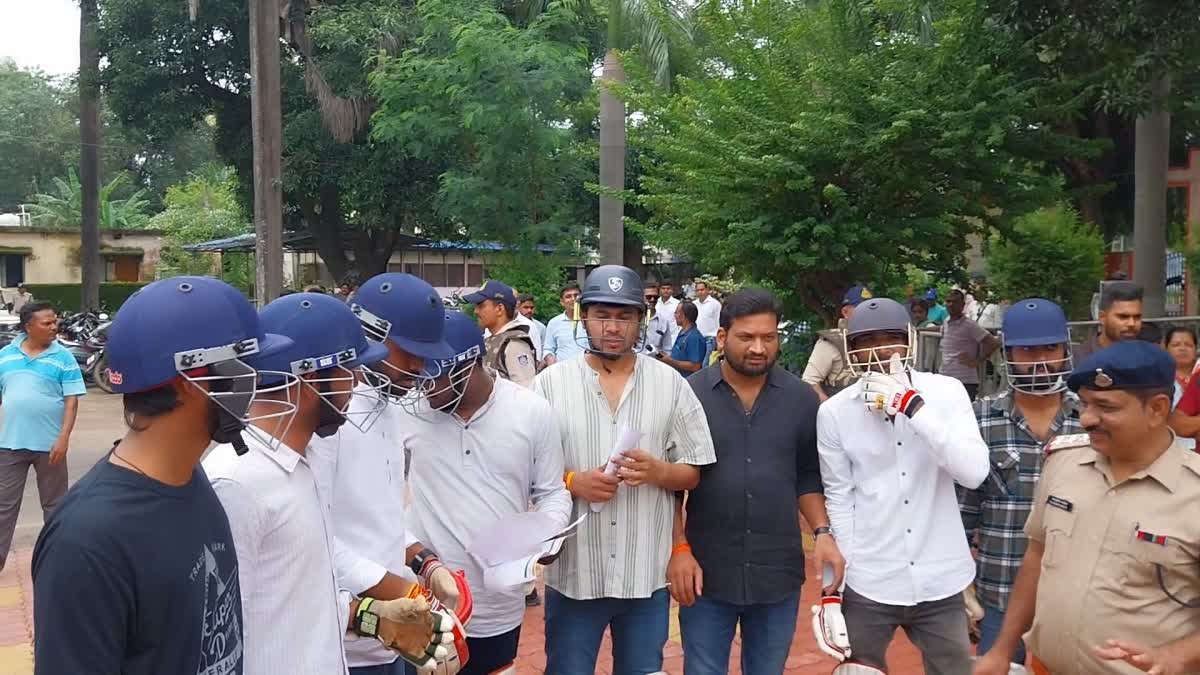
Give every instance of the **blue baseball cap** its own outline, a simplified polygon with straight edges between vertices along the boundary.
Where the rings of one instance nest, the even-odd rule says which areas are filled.
[[[1175,364],[1173,358],[1159,346],[1142,340],[1128,340],[1119,342],[1090,356],[1077,366],[1068,379],[1067,385],[1073,392],[1085,388],[1096,390],[1161,389],[1172,390],[1175,382]]]
[[[224,282],[210,277],[180,276],[153,282],[131,295],[119,309],[108,331],[106,347],[109,377],[115,392],[124,394],[150,390],[168,383],[184,371],[235,359],[254,367],[256,360],[272,356],[292,345],[292,339],[264,331],[258,313],[242,293]]]
[[[851,287],[846,291],[843,297],[842,305],[857,306],[865,300],[871,299],[874,295],[864,286],[859,284]]]
[[[350,301],[352,311],[356,312],[368,331],[382,339],[390,340],[407,353],[429,360],[447,359],[453,356],[453,350],[443,341],[444,325],[444,306],[436,290],[426,282],[412,275],[401,273],[384,273],[371,278],[362,284]]]
[[[479,290],[470,294],[463,296],[463,300],[470,304],[477,305],[487,300],[493,300],[509,306],[515,305],[516,301],[516,297],[513,289],[509,286],[499,281],[494,280],[490,280]]]
[[[929,288],[924,295],[924,299],[929,302],[936,302],[938,298],[938,292],[936,288]]]
[[[1004,314],[1001,331],[1005,347],[1018,347],[1063,344],[1070,342],[1066,316],[1060,306],[1048,300],[1040,298],[1028,298],[1014,303]]]
[[[329,295],[313,293],[295,293],[280,298],[267,305],[260,313],[260,321],[265,329],[290,338],[294,344],[271,355],[256,359],[254,364],[259,370],[289,373],[297,375],[319,371],[338,366],[350,368],[377,363],[387,358],[389,351],[382,343],[368,340],[360,320],[345,303]]]

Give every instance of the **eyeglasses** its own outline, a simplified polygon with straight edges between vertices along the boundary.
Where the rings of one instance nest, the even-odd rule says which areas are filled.
[[[657,301],[659,296],[655,295],[646,295],[644,300],[651,301]]]

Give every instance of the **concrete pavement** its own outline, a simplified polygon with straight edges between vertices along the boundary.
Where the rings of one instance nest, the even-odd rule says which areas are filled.
[[[0,675],[29,675],[33,674],[32,638],[33,596],[29,565],[33,545],[42,524],[42,515],[35,482],[31,476],[27,483],[13,548],[5,568],[0,574]],[[82,401],[68,456],[70,478],[73,483],[105,455],[114,442],[125,432],[119,396],[104,394],[93,387]],[[810,582],[804,590],[795,636],[785,673],[830,673],[835,663],[817,650],[810,629],[809,607],[819,600],[819,590]],[[543,609],[539,607],[527,610],[522,632],[517,668],[522,675],[542,675],[545,667]],[[889,653],[889,672],[901,675],[919,675],[923,670],[918,653],[899,632]],[[682,675],[682,653],[676,607],[672,605],[670,638],[664,650],[664,668],[670,675]],[[607,636],[602,645],[596,673],[612,675],[611,645]],[[729,672],[740,675],[740,638],[735,638]],[[807,576],[814,580],[819,575],[810,565]]]

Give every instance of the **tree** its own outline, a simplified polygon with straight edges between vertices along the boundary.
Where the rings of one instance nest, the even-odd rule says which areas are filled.
[[[83,310],[98,310],[100,306],[99,288],[101,276],[100,229],[100,89],[99,72],[100,60],[96,34],[99,18],[98,0],[81,0],[79,87],[80,115],[81,157],[79,174],[81,183],[81,304]]]
[[[1043,103],[1061,95],[1050,83],[1023,82],[978,60],[975,35],[980,25],[956,15],[938,22],[938,40],[924,41],[906,27],[891,28],[869,4],[833,0],[818,4],[753,3],[742,6],[706,5],[701,26],[711,39],[699,54],[705,72],[693,78],[679,78],[679,95],[667,96],[648,83],[648,73],[636,73],[632,99],[647,119],[636,128],[635,142],[647,151],[639,200],[652,214],[641,227],[654,242],[691,256],[704,269],[733,269],[740,277],[773,280],[791,293],[791,301],[832,322],[842,290],[859,280],[885,286],[897,283],[908,265],[953,276],[964,270],[968,236],[995,228],[1006,230],[1016,217],[1057,200],[1060,182],[1046,171],[1047,161],[1087,150],[1082,144],[1052,132],[1045,120],[1055,112]]]
[[[66,178],[55,177],[52,182],[55,191],[34,195],[34,202],[29,207],[33,223],[44,226],[71,229],[80,228],[83,221],[83,185],[72,168]],[[125,174],[119,174],[100,188],[98,196],[99,228],[106,230],[143,228],[149,220],[147,209],[148,204],[140,190],[123,199],[114,198],[129,183]]]
[[[79,132],[73,115],[68,111],[63,92],[54,81],[38,72],[20,69],[10,60],[0,60],[0,119],[5,120],[0,136],[0,212],[15,212],[28,196],[39,191],[48,185],[52,177],[64,175],[68,167],[76,165]]]
[[[989,243],[987,262],[990,286],[1000,297],[1013,301],[1029,297],[1041,297],[1055,301],[1062,306],[1069,316],[1087,318],[1092,294],[1103,274],[1103,239],[1091,224],[1083,222],[1076,211],[1065,204],[1036,211],[1019,218],[1007,236],[996,234]]]
[[[195,173],[186,181],[168,189],[165,199],[166,209],[150,220],[149,226],[164,232],[165,244],[161,253],[158,271],[158,278],[192,274],[207,275],[214,273],[216,261],[211,254],[193,253],[183,249],[186,245],[248,233],[252,229],[237,198],[237,182],[233,171],[226,167],[208,167],[203,171]],[[219,277],[240,288],[249,289],[253,275],[248,256],[222,255]]]

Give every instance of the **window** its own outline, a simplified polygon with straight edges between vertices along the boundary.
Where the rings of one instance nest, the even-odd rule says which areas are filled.
[[[426,262],[422,267],[423,277],[426,282],[435,287],[446,287],[446,265],[442,262],[430,263]]]
[[[464,286],[464,263],[447,263],[447,281],[446,286],[451,287],[460,287]]]
[[[3,278],[0,282],[4,287],[15,287],[25,281],[24,274],[24,270],[25,256],[17,254],[5,254],[0,257],[0,272],[2,272]]]
[[[467,280],[466,287],[477,288],[483,286],[484,272],[484,268],[482,264],[469,264],[467,267]]]

